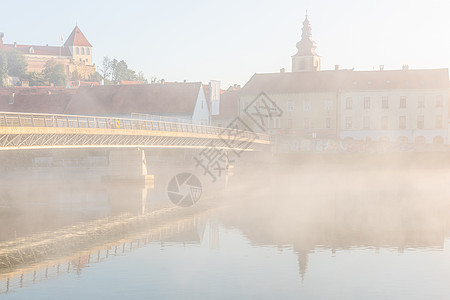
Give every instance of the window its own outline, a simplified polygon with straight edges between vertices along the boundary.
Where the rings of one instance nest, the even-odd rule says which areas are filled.
[[[326,118],[325,123],[325,127],[327,128],[331,128],[331,118]]]
[[[304,103],[304,111],[310,111],[311,109],[311,101],[309,100],[305,100]]]
[[[399,119],[399,129],[406,129],[406,116],[400,116]]]
[[[423,115],[419,115],[417,118],[417,128],[420,129],[424,129],[424,117]]]
[[[332,109],[332,101],[330,100],[326,100],[325,103],[325,110],[327,111],[331,111]]]
[[[438,115],[437,117],[436,115],[436,128],[438,129],[442,129],[443,127],[442,119],[442,115]]]
[[[364,109],[370,109],[370,97],[364,97]]]
[[[442,95],[438,95],[437,97],[436,95],[436,107],[440,107],[439,108],[443,107],[443,99]]]
[[[425,106],[425,97],[423,96],[419,96],[418,101],[418,108],[424,108]]]
[[[387,96],[383,96],[382,99],[382,109],[388,109],[389,107],[388,97]]]
[[[346,109],[352,109],[352,99],[351,97],[347,97],[346,100]]]
[[[86,48],[86,54],[89,55],[90,55],[90,48]]]
[[[274,128],[278,128],[278,129],[280,128],[280,124],[281,124],[280,118],[276,117],[278,118],[274,118],[273,120],[274,124]]]
[[[287,125],[288,129],[291,129],[292,127],[292,119],[288,119],[288,124]]]
[[[309,129],[310,128],[310,124],[309,119],[305,119],[304,122],[304,127],[305,129]]]
[[[407,97],[404,96],[400,97],[400,108],[406,108],[406,98]]]
[[[364,116],[363,123],[364,130],[365,129],[370,129],[370,117],[368,116]]]
[[[77,46],[75,49],[76,54],[79,54],[79,48]]]
[[[294,111],[294,102],[292,101],[287,101],[287,111]]]
[[[85,49],[83,48],[81,48],[81,54],[84,55],[85,55]]]
[[[387,130],[389,125],[389,118],[387,116],[383,116],[381,120],[381,127],[383,130]]]
[[[345,122],[345,128],[347,129],[351,129],[352,127],[352,118],[350,117],[346,117]]]

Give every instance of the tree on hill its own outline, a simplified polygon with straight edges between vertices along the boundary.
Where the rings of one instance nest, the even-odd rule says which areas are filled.
[[[8,76],[7,71],[8,71],[7,66],[7,61],[6,54],[2,51],[0,51],[0,87],[1,87],[5,86],[6,82],[6,77]]]
[[[144,76],[142,72],[136,73],[136,71],[129,69],[127,63],[123,60],[119,61],[116,59],[109,59],[108,57],[104,57],[103,60],[102,65],[100,69],[102,76],[105,81],[105,84],[117,84],[123,81],[141,81],[147,84],[147,80]]]
[[[102,79],[102,75],[99,74],[101,73],[96,72],[91,74],[90,74],[88,78],[88,81],[93,82],[100,82]]]
[[[24,57],[20,52],[14,50],[12,51],[6,51],[6,54],[8,66],[8,75],[11,76],[15,77],[19,77],[19,78],[25,75],[27,67],[27,64]]]
[[[52,59],[48,61],[47,61],[42,72],[46,80],[51,84],[53,83],[56,86],[64,86],[65,82],[66,82],[66,78],[63,65],[56,62],[56,61]]]
[[[15,50],[0,50],[0,86],[4,86],[6,83],[6,79],[8,76],[15,77],[22,77],[25,75],[27,64],[22,54]]]

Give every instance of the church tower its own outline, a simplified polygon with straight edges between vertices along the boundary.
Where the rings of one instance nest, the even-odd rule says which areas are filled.
[[[292,58],[292,72],[315,71],[320,71],[321,67],[321,57],[316,54],[315,50],[317,47],[316,43],[312,39],[311,28],[307,13],[306,11],[306,16],[303,24],[302,33],[302,37],[300,41],[296,45],[298,51]]]
[[[81,31],[76,25],[69,37],[66,41],[64,45],[65,47],[69,48],[73,58],[75,64],[87,65],[89,66],[93,65],[92,58],[92,46]]]

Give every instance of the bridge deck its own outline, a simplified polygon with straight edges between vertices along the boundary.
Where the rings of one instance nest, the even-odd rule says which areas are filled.
[[[132,147],[146,148],[150,147],[171,148],[197,148],[212,147],[224,149],[253,151],[270,144],[270,140],[268,135],[232,128],[225,128],[209,126],[204,126],[187,123],[164,122],[160,121],[119,118],[88,116],[39,114],[13,113],[0,113],[0,150],[52,148],[128,148]]]

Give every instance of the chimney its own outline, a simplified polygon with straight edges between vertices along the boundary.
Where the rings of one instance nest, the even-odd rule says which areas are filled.
[[[407,65],[403,65],[402,68],[402,70],[409,70],[409,66]]]
[[[340,65],[335,65],[335,71],[338,71],[340,69]]]
[[[280,73],[285,73],[286,69],[285,71],[285,68],[281,68],[283,69],[280,69]]]
[[[384,69],[384,65],[379,65],[380,72],[381,71],[385,70]]]

